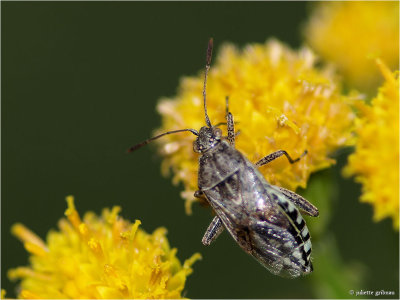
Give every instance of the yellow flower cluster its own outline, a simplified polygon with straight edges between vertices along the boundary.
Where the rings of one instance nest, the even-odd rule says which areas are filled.
[[[381,78],[375,67],[373,58],[380,57],[387,63],[390,68],[397,68],[399,61],[399,1],[334,1],[332,2],[324,2],[317,4],[313,13],[304,31],[305,38],[313,49],[327,61],[335,63],[348,81],[356,87],[365,91],[375,90],[379,83]]]
[[[377,221],[387,217],[392,217],[394,228],[399,229],[399,83],[398,72],[393,73],[379,60],[377,60],[378,65],[386,81],[379,90],[378,95],[372,101],[370,106],[363,106],[360,117],[357,121],[357,129],[358,139],[356,145],[355,152],[349,156],[348,164],[344,170],[344,174],[348,176],[352,175],[356,175],[356,180],[362,184],[363,193],[361,197],[362,202],[371,203],[374,207],[374,220]]]
[[[225,121],[225,98],[229,95],[229,107],[237,123],[236,129],[240,130],[235,147],[253,162],[279,149],[285,150],[294,158],[298,158],[306,149],[309,153],[297,163],[291,166],[285,158],[278,159],[259,169],[271,184],[282,186],[294,190],[299,186],[305,187],[310,173],[327,167],[335,162],[328,156],[340,147],[353,144],[352,130],[355,117],[349,104],[356,96],[342,96],[339,84],[329,69],[316,69],[314,53],[305,48],[295,52],[276,40],[270,40],[263,44],[250,44],[241,51],[231,45],[225,45],[221,50],[215,64],[211,68],[207,84],[207,106],[212,125]],[[162,126],[156,133],[185,128],[198,129],[205,124],[202,95],[203,75],[182,78],[178,93],[174,98],[161,100],[157,108],[162,117]],[[197,188],[197,173],[198,155],[193,152],[192,143],[195,137],[187,133],[181,133],[166,136],[158,140],[163,157],[162,170],[165,175],[172,169],[174,183],[183,182],[185,189],[181,196],[186,199],[186,211],[191,214],[191,204],[194,200],[193,193]]]
[[[176,256],[177,249],[169,247],[165,228],[159,228],[149,235],[139,228],[140,220],[132,224],[117,215],[121,208],[104,209],[100,217],[91,212],[86,213],[82,221],[74,206],[73,197],[67,197],[68,207],[65,213],[68,219],[60,219],[59,224],[60,231],[50,231],[46,243],[21,224],[14,225],[12,231],[24,244],[26,249],[30,254],[31,267],[20,267],[10,270],[8,274],[10,279],[21,279],[20,290],[18,297],[28,299],[50,298],[54,299],[65,298],[101,299],[142,298],[150,299],[171,298],[180,298],[187,276],[192,272],[191,265],[200,258],[200,254],[195,254],[182,265]]]

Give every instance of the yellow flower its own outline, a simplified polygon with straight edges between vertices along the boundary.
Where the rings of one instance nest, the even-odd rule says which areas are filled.
[[[355,147],[355,152],[349,156],[348,163],[344,170],[344,174],[348,176],[352,175],[356,175],[356,181],[362,183],[362,195],[360,201],[370,203],[374,206],[374,220],[378,221],[391,216],[395,228],[399,229],[399,83],[398,72],[392,74],[388,67],[379,60],[377,60],[378,65],[386,81],[379,90],[378,95],[372,101],[370,106],[364,107],[361,112],[361,116],[357,121],[357,128],[358,140]]]
[[[380,57],[387,63],[390,68],[397,68],[399,61],[399,1],[340,1],[318,3],[305,29],[304,34],[306,39],[313,49],[327,61],[335,63],[348,81],[356,87],[368,91],[375,90],[381,79],[380,75],[375,66],[373,58]]]
[[[192,272],[191,265],[200,258],[200,254],[195,254],[182,265],[176,256],[177,248],[171,249],[167,240],[165,228],[158,228],[152,234],[148,234],[139,228],[140,220],[132,224],[117,215],[120,210],[117,206],[110,210],[105,208],[100,217],[91,212],[86,213],[82,221],[74,206],[73,197],[67,197],[68,207],[65,213],[68,219],[60,219],[59,224],[60,231],[49,231],[46,243],[28,229],[21,224],[15,224],[12,228],[12,232],[23,242],[26,249],[30,254],[31,267],[19,267],[9,271],[8,275],[11,280],[21,279],[19,297],[32,299],[45,298],[57,299],[61,298],[112,299],[129,298],[180,298],[187,276]]]
[[[294,190],[299,186],[305,187],[310,173],[331,166],[335,161],[329,155],[337,149],[354,143],[351,132],[355,116],[348,104],[354,99],[340,94],[340,85],[328,69],[318,69],[314,66],[315,60],[313,53],[305,48],[295,52],[274,39],[262,44],[250,44],[242,52],[231,45],[225,45],[211,68],[207,84],[207,103],[209,116],[213,124],[225,121],[225,97],[229,95],[229,105],[237,123],[236,129],[240,130],[235,147],[254,163],[263,157],[279,149],[285,150],[294,158],[298,158],[306,149],[309,153],[297,163],[292,165],[284,158],[278,159],[259,169],[270,183]],[[203,75],[195,77],[187,77],[182,80],[176,97],[169,99],[162,99],[157,108],[162,117],[162,126],[155,133],[184,128],[198,129],[205,124],[202,97]],[[191,214],[191,204],[194,200],[193,193],[197,188],[197,175],[198,155],[193,152],[192,144],[194,137],[186,132],[163,137],[158,140],[163,157],[162,170],[165,175],[172,169],[174,183],[183,182],[185,189],[181,196],[186,199],[186,212]]]

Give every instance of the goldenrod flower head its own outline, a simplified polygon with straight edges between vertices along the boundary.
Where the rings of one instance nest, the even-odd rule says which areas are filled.
[[[171,249],[167,240],[165,228],[158,228],[151,235],[139,228],[140,223],[137,219],[134,224],[118,216],[120,210],[117,206],[110,210],[105,208],[100,217],[91,212],[86,213],[82,221],[75,208],[72,197],[67,197],[68,207],[65,214],[68,219],[60,219],[59,224],[59,231],[49,231],[46,243],[28,229],[21,224],[15,224],[11,231],[23,242],[25,247],[30,253],[30,267],[20,267],[10,270],[8,274],[10,279],[21,279],[19,297],[32,299],[47,298],[57,299],[62,298],[75,299],[79,298],[96,299],[145,298],[149,299],[172,298],[180,298],[187,276],[192,272],[191,265],[200,258],[200,254],[195,254],[182,265],[176,256],[177,248]]]
[[[381,57],[391,68],[397,68],[399,61],[399,1],[333,1],[320,3],[316,5],[315,9],[304,31],[305,38],[314,50],[325,59],[336,64],[347,80],[356,87],[367,91],[372,87],[374,91],[380,81],[381,77],[375,66],[373,58]]]
[[[395,228],[399,229],[399,83],[398,72],[393,73],[379,60],[377,60],[378,65],[385,79],[383,86],[379,90],[378,95],[372,101],[370,106],[364,106],[361,111],[361,115],[357,122],[357,130],[358,138],[355,148],[355,152],[349,156],[347,165],[344,170],[344,174],[348,176],[355,175],[356,181],[362,183],[362,195],[360,201],[370,203],[374,206],[374,220],[378,221],[391,216]]]
[[[212,125],[225,121],[225,98],[229,95],[229,108],[237,122],[236,129],[241,131],[236,140],[236,148],[254,163],[263,157],[280,149],[286,150],[294,159],[301,156],[306,149],[309,153],[298,162],[292,165],[284,158],[278,159],[260,169],[270,183],[294,190],[299,186],[305,187],[310,173],[330,166],[335,161],[327,156],[340,147],[353,144],[351,131],[355,117],[349,105],[351,98],[340,94],[340,86],[328,69],[318,69],[314,66],[315,58],[312,52],[305,48],[295,52],[274,39],[262,44],[250,44],[242,52],[232,45],[225,45],[210,70],[207,85],[207,106]],[[162,99],[157,108],[162,117],[162,126],[156,133],[185,128],[198,129],[205,124],[202,95],[203,75],[195,77],[187,77],[182,80],[177,94],[174,98]],[[162,170],[165,175],[171,168],[174,174],[173,179],[174,184],[182,182],[186,190],[181,194],[186,200],[186,211],[190,214],[193,193],[197,188],[198,155],[193,152],[192,143],[195,137],[185,132],[166,136],[158,140],[163,157]],[[226,126],[220,126],[225,131]]]

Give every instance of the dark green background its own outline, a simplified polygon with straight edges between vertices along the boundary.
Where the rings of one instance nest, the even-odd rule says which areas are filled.
[[[208,249],[201,244],[201,238],[212,216],[209,210],[194,204],[193,216],[184,215],[184,201],[178,196],[182,188],[173,186],[170,179],[160,176],[160,163],[152,146],[127,156],[124,151],[131,145],[148,137],[161,121],[154,108],[159,97],[175,95],[180,76],[193,75],[203,68],[206,44],[209,37],[215,37],[216,53],[222,42],[229,41],[241,46],[247,43],[263,42],[272,35],[294,47],[302,45],[300,29],[307,16],[308,4],[300,2],[254,2],[250,3],[226,2],[161,3],[157,2],[52,2],[2,2],[2,211],[1,282],[9,297],[14,295],[15,285],[6,278],[7,269],[27,263],[27,255],[22,244],[9,234],[11,225],[16,222],[22,222],[43,238],[50,228],[55,228],[66,207],[65,196],[73,194],[80,214],[90,209],[99,213],[104,206],[122,205],[122,216],[130,220],[141,219],[144,230],[151,231],[160,226],[167,226],[171,245],[179,249],[178,254],[182,261],[195,252],[202,252],[203,260],[194,264],[194,272],[188,279],[186,287],[188,298],[293,298],[314,297],[308,278],[290,280],[273,276],[245,253],[225,233]],[[358,203],[359,188],[349,180],[340,183],[339,200],[332,208],[332,220],[328,228],[334,232],[344,264],[355,261],[365,264],[367,275],[363,289],[394,290],[398,297],[398,238],[389,220],[374,224],[371,206]],[[337,178],[340,171],[337,167],[333,172]],[[318,269],[318,260],[313,265]]]

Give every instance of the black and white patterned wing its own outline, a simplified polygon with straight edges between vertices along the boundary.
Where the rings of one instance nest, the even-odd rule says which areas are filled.
[[[258,261],[273,273],[280,276],[297,277],[303,274],[309,273],[313,270],[310,258],[311,250],[311,244],[309,232],[304,220],[295,206],[278,190],[268,184],[268,198],[271,204],[268,210],[258,214],[257,218],[252,218],[254,221],[249,226],[249,232],[251,243],[253,247],[251,253]]]

